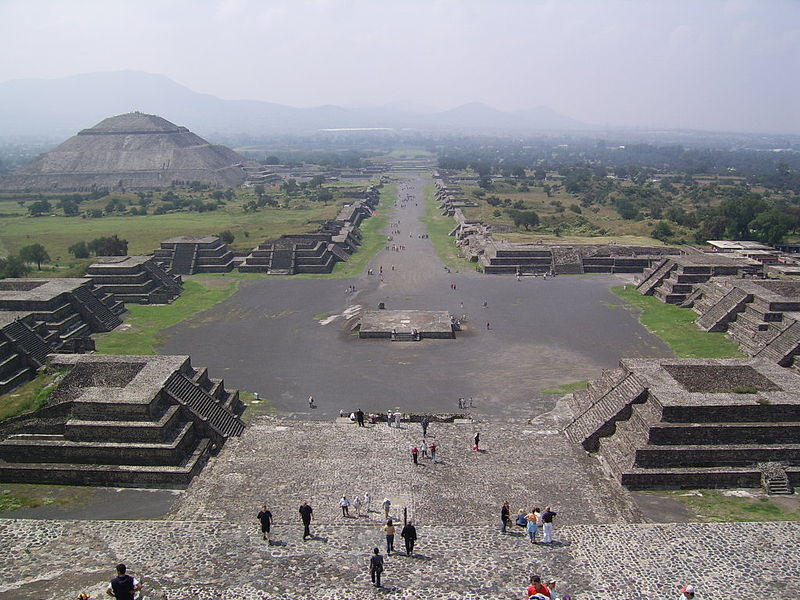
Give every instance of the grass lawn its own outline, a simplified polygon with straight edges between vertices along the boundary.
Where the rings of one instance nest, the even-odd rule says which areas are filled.
[[[622,299],[641,310],[639,319],[644,327],[663,341],[681,358],[718,358],[743,357],[736,344],[727,338],[724,333],[711,333],[702,331],[693,324],[698,315],[691,310],[664,303],[654,297],[641,295],[633,285],[612,287],[612,291]]]
[[[160,344],[160,332],[165,329],[214,306],[231,296],[238,286],[239,277],[224,278],[220,277],[192,276],[184,279],[184,290],[180,297],[171,304],[152,306],[148,305],[128,304],[128,313],[123,316],[125,329],[94,335],[98,353],[112,354],[153,355]]]
[[[65,371],[60,371],[47,373],[43,371],[39,373],[35,379],[15,389],[11,392],[0,396],[0,421],[4,420],[17,415],[37,410],[45,404],[50,394],[55,388],[54,384]]]
[[[754,494],[757,497],[742,497],[730,495],[721,490],[700,490],[696,491],[678,490],[659,490],[645,493],[671,498],[684,504],[693,512],[696,520],[700,522],[769,521],[800,520],[800,498],[796,493],[792,496],[780,497],[774,496],[770,497]]]
[[[442,262],[453,270],[476,269],[476,263],[472,263],[461,257],[461,252],[455,243],[457,238],[448,235],[455,226],[456,222],[452,217],[441,215],[434,198],[435,188],[433,182],[425,185],[425,199],[426,207],[425,216],[420,219],[427,227],[427,232]]]

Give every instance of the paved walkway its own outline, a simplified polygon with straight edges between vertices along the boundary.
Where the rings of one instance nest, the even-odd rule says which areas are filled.
[[[527,277],[518,283],[513,276],[486,276],[469,269],[459,273],[446,273],[430,239],[420,238],[426,228],[418,218],[424,214],[424,186],[428,177],[408,175],[400,182],[400,198],[410,195],[415,199],[393,210],[390,220],[400,220],[400,235],[385,232],[395,238],[366,265],[375,273],[348,280],[267,278],[243,281],[237,293],[223,303],[166,332],[163,353],[191,353],[193,364],[208,367],[213,377],[224,377],[228,386],[258,393],[281,412],[292,412],[303,418],[332,418],[341,410],[383,411],[389,408],[423,411],[455,411],[458,397],[475,397],[475,414],[501,419],[533,416],[551,409],[556,399],[538,392],[561,384],[597,377],[602,369],[616,367],[621,357],[669,356],[672,352],[638,323],[635,313],[619,308],[621,302],[608,288],[622,282],[617,276],[565,276],[549,279]],[[420,342],[394,343],[384,339],[360,339],[351,333],[348,318],[364,308],[375,309],[381,301],[389,309],[447,310],[453,315],[470,314],[470,319],[455,340],[424,340]],[[306,398],[315,396],[319,408],[309,411]],[[391,251],[391,244],[407,246],[402,252]],[[356,294],[344,294],[349,284],[356,285]]]
[[[728,600],[741,597],[744,588],[764,598],[800,598],[800,526],[794,523],[661,525],[602,525],[558,527],[558,542],[549,547],[529,544],[522,535],[501,535],[493,526],[421,525],[416,556],[394,555],[387,558],[383,591],[370,587],[366,566],[372,546],[383,548],[381,531],[366,525],[327,525],[314,527],[315,539],[303,543],[298,526],[277,525],[274,534],[280,545],[268,546],[252,523],[164,521],[0,521],[0,600],[72,599],[83,591],[99,599],[116,563],[123,559],[149,590],[145,598],[250,600],[367,599],[379,597],[433,599],[521,599],[529,574],[536,572],[559,581],[558,589],[579,599],[606,600],[658,600],[676,598],[679,583],[696,583],[702,600]]]

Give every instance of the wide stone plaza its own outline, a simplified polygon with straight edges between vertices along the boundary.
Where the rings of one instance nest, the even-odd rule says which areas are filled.
[[[422,225],[424,178],[413,176],[402,181],[387,245],[366,267],[376,273],[349,280],[249,279],[230,300],[167,332],[163,353],[188,353],[231,387],[259,393],[242,436],[230,438],[184,492],[151,492],[173,503],[141,520],[141,491],[116,491],[116,512],[105,507],[91,520],[91,508],[8,512],[0,522],[0,599],[24,600],[74,598],[83,592],[100,599],[118,561],[144,582],[146,599],[354,599],[386,597],[416,599],[522,599],[531,573],[556,580],[558,593],[589,600],[677,599],[680,585],[695,584],[701,600],[726,600],[754,588],[761,597],[800,598],[800,527],[795,523],[685,523],[689,515],[667,502],[650,508],[601,468],[601,463],[562,433],[574,416],[563,394],[543,394],[546,388],[598,376],[624,358],[670,357],[670,350],[644,330],[608,289],[627,280],[605,275],[522,279],[445,271]],[[390,310],[444,311],[467,319],[455,339],[429,339],[399,343],[384,339],[359,339],[352,326],[362,311],[376,309],[380,301]],[[419,536],[414,556],[387,556],[383,590],[371,588],[367,566],[373,546],[385,551],[383,499],[391,500],[390,516],[415,522]],[[464,413],[446,423],[433,418],[426,440],[438,444],[436,465],[426,456],[415,466],[409,449],[423,442],[421,423],[402,420],[399,428],[379,422],[361,427],[337,415],[359,409],[369,413]],[[500,506],[508,499],[513,513],[549,505],[556,511],[554,543],[532,545],[520,527],[500,533]],[[263,541],[256,514],[264,503],[274,514],[273,545]],[[304,541],[297,507],[305,500],[313,506],[312,538]],[[343,517],[338,499],[361,497],[371,494],[371,506]],[[473,407],[458,411],[458,398],[473,398]],[[474,434],[480,433],[480,452],[472,448]],[[308,408],[309,395],[315,396],[318,408]]]

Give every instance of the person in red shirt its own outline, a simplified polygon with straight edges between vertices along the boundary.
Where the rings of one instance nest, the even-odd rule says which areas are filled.
[[[551,599],[552,597],[549,588],[541,583],[541,577],[538,575],[533,575],[530,580],[530,584],[527,589],[527,597],[529,598],[533,597]]]
[[[416,445],[411,448],[411,453],[413,461],[413,464],[416,465],[418,464],[418,452],[419,452],[417,447]]]

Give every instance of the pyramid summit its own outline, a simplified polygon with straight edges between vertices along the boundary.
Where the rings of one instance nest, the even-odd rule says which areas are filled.
[[[159,116],[136,112],[106,118],[93,127],[81,131],[52,150],[43,154],[0,180],[0,190],[80,191],[95,188],[120,189],[148,189],[169,187],[174,182],[196,181],[218,187],[239,185],[245,181],[243,166],[246,159],[227,147],[213,145],[184,127],[178,126]]]

